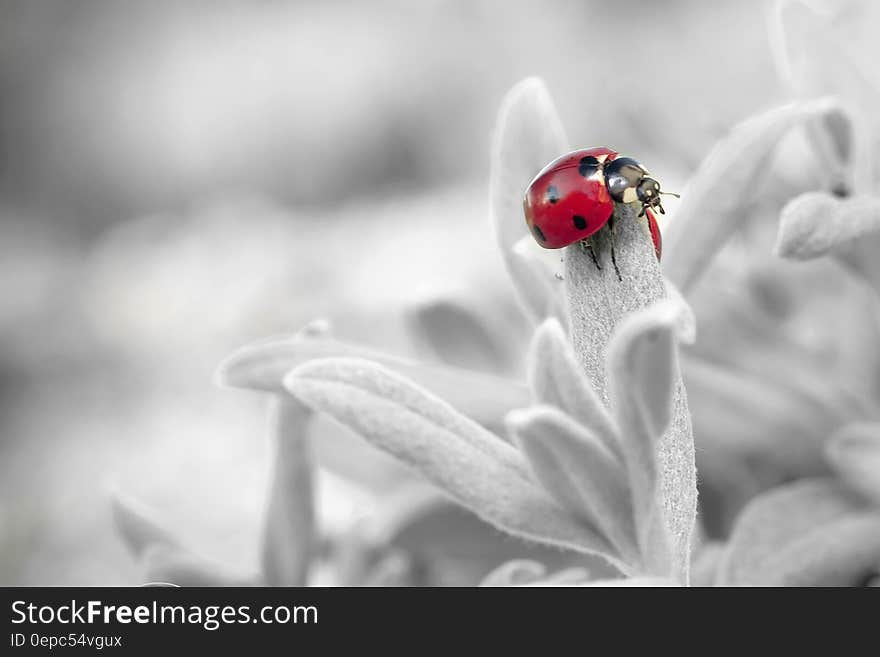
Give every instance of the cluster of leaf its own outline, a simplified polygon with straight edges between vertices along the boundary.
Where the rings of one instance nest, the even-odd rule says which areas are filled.
[[[237,577],[189,552],[134,504],[117,499],[117,521],[131,548],[145,560],[148,579],[190,584],[257,582],[286,585],[306,584],[320,562],[347,571],[342,583],[413,583],[414,553],[444,545],[443,522],[459,523],[434,496],[377,454],[383,452],[477,517],[470,527],[483,549],[492,545],[491,558],[480,560],[485,585],[570,584],[857,584],[875,581],[880,567],[880,415],[871,391],[828,380],[817,393],[795,375],[803,349],[793,357],[777,348],[793,328],[756,316],[738,326],[707,323],[722,345],[714,351],[695,344],[695,313],[706,337],[699,284],[743,273],[725,266],[731,259],[748,269],[748,229],[781,215],[776,251],[782,257],[802,259],[828,255],[880,291],[880,270],[871,255],[880,227],[877,202],[853,151],[866,122],[853,119],[852,99],[836,88],[834,100],[813,100],[814,90],[803,91],[804,98],[747,119],[717,144],[687,184],[674,220],[666,230],[662,272],[643,224],[631,207],[619,207],[615,243],[622,280],[612,273],[606,231],[597,237],[600,268],[576,245],[565,249],[562,265],[533,244],[521,219],[521,189],[543,164],[569,148],[550,98],[539,79],[517,84],[502,105],[494,140],[490,197],[492,224],[505,265],[531,330],[524,382],[503,355],[511,331],[456,303],[430,303],[415,314],[415,324],[446,364],[415,362],[337,341],[319,324],[288,338],[271,339],[242,348],[222,363],[219,376],[225,385],[255,389],[277,397],[276,460],[268,507],[260,573]],[[396,517],[358,541],[346,536],[347,551],[318,536],[313,513],[313,453],[348,430],[370,445],[357,447],[367,468],[394,480]],[[825,60],[803,63],[807,46],[786,18],[810,16],[799,2],[780,4],[787,60],[806,67],[828,66]],[[750,291],[775,313],[798,294],[757,269]],[[792,133],[803,134],[802,167],[780,166],[778,154]],[[764,372],[745,369],[735,360],[758,352]],[[698,515],[696,465],[703,495]],[[518,538],[504,542],[496,530]]]

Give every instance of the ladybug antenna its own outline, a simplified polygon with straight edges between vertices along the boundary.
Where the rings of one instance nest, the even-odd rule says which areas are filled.
[[[680,194],[676,193],[668,192],[661,191],[660,194],[665,195],[671,195],[677,198],[681,198]]]

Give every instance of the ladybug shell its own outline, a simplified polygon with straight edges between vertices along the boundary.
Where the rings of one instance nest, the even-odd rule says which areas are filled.
[[[660,261],[662,253],[662,237],[655,217],[650,208],[646,208],[646,216],[650,234],[658,261]]]
[[[549,164],[530,183],[524,198],[524,210],[527,224],[539,245],[549,249],[561,248],[588,237],[604,226],[613,213],[614,203],[606,187],[601,165],[616,158],[617,153],[607,148],[599,147],[575,151],[562,156]]]

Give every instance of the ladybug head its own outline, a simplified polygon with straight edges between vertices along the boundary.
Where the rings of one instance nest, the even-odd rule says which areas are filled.
[[[660,210],[661,214],[666,214],[662,207],[660,197],[661,191],[659,182],[649,177],[645,176],[641,180],[636,187],[636,192],[638,200],[643,204],[642,215],[645,209],[651,207],[656,207]]]
[[[661,191],[659,182],[652,178],[645,176],[641,180],[636,187],[636,192],[638,199],[643,205],[642,210],[638,216],[644,216],[646,209],[656,207],[662,215],[666,213],[662,206],[660,196],[665,195],[679,196],[678,194]]]

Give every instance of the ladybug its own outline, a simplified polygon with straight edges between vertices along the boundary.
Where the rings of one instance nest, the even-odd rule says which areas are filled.
[[[618,275],[613,244],[613,216],[615,203],[642,202],[640,217],[645,215],[658,261],[662,250],[662,239],[652,208],[656,208],[665,214],[660,197],[662,193],[659,182],[650,177],[644,167],[631,157],[619,157],[617,152],[605,147],[598,147],[571,152],[556,159],[541,170],[528,186],[523,202],[526,223],[539,245],[549,249],[557,249],[579,242],[590,251],[596,266],[600,268],[588,238],[608,224],[612,232],[611,256]]]

